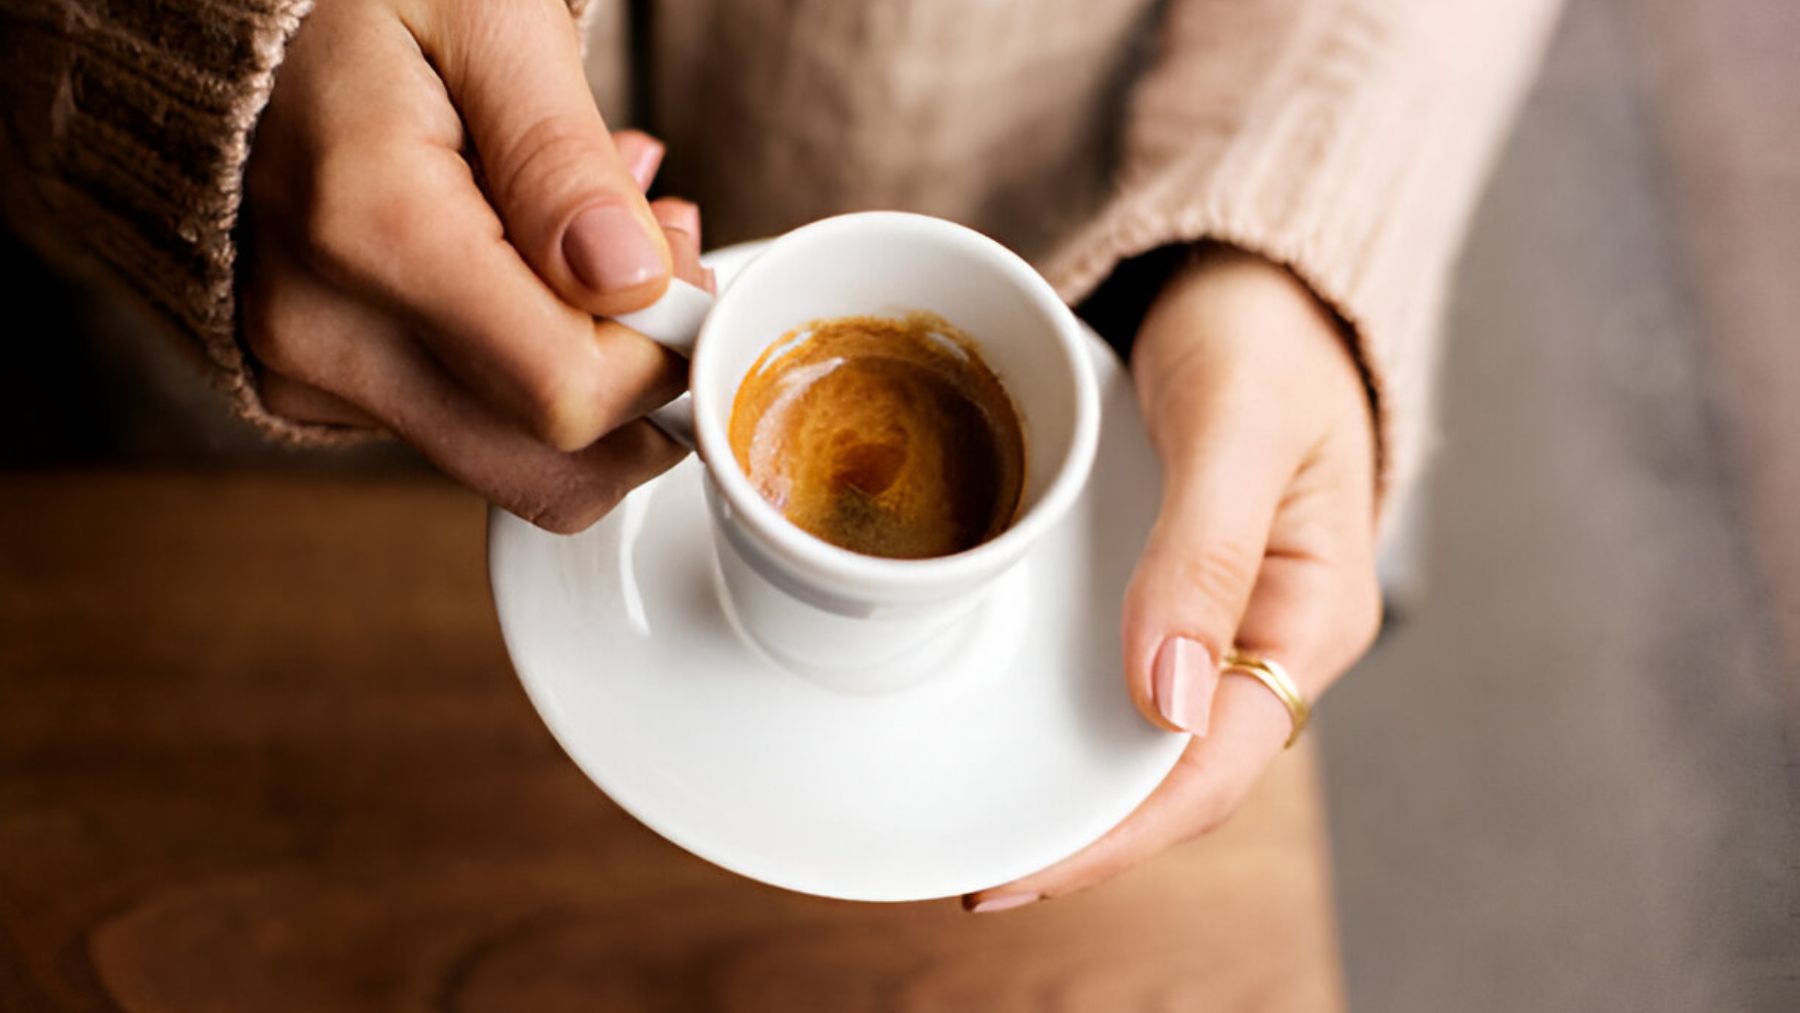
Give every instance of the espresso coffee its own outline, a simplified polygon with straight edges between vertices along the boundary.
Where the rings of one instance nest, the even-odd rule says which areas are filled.
[[[1022,491],[1025,454],[1020,416],[1000,380],[982,360],[973,341],[935,314],[915,313],[901,318],[851,317],[817,321],[784,336],[763,351],[736,393],[728,435],[735,458],[756,489],[792,523],[820,538],[852,551],[891,558],[925,558],[961,552],[996,536],[1013,521]]]

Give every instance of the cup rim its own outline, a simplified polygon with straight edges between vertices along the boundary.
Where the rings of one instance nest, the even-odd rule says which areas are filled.
[[[978,579],[1004,567],[1065,514],[1085,484],[1098,443],[1099,419],[1098,394],[1085,331],[1048,282],[1019,255],[985,234],[946,219],[911,212],[871,211],[837,215],[805,224],[771,241],[769,248],[741,269],[703,322],[692,364],[693,408],[699,456],[737,520],[765,546],[793,564],[857,586],[900,587]],[[709,365],[708,349],[719,343],[713,335],[734,292],[754,288],[775,262],[768,256],[781,246],[869,228],[934,233],[974,247],[1020,290],[1054,325],[1055,347],[1075,379],[1073,433],[1053,479],[1041,496],[1000,535],[955,554],[918,559],[896,559],[858,553],[826,541],[790,522],[755,490],[733,455]]]

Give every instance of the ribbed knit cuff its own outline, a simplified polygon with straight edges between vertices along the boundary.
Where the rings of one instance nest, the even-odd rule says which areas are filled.
[[[1384,503],[1397,480],[1396,456],[1415,464],[1424,451],[1411,427],[1424,421],[1425,404],[1404,404],[1396,413],[1391,385],[1401,364],[1376,355],[1371,333],[1387,335],[1382,320],[1370,321],[1365,293],[1337,270],[1337,262],[1321,250],[1321,236],[1290,218],[1272,218],[1245,187],[1209,168],[1177,167],[1157,181],[1118,198],[1098,219],[1065,244],[1045,267],[1045,273],[1062,297],[1073,304],[1085,299],[1122,264],[1173,245],[1210,241],[1233,245],[1288,268],[1346,323],[1354,362],[1362,374],[1376,424],[1379,485]],[[1429,370],[1429,363],[1408,362],[1406,366]],[[1389,338],[1390,347],[1402,337],[1396,333]]]
[[[12,80],[19,103],[3,134],[18,147],[0,162],[25,185],[5,202],[22,230],[48,253],[126,289],[176,331],[195,337],[213,382],[230,396],[238,412],[276,440],[295,444],[341,444],[367,437],[362,430],[294,422],[268,413],[257,393],[251,362],[237,338],[236,235],[253,130],[269,98],[288,43],[313,5],[313,0],[119,0],[97,6],[65,4],[60,15],[5,24],[16,67],[0,73],[0,81]],[[577,22],[589,15],[592,0],[569,0]]]
[[[1123,261],[1172,244],[1208,240],[1230,243],[1290,268],[1348,323],[1377,421],[1380,486],[1384,505],[1410,485],[1433,443],[1430,400],[1444,287],[1480,184],[1555,16],[1555,0],[1390,3],[1350,0],[1309,21],[1298,16],[1285,49],[1268,60],[1265,78],[1228,114],[1176,123],[1141,123],[1121,178],[1127,181],[1102,214],[1063,246],[1046,265],[1046,273],[1066,300],[1080,301]],[[1165,56],[1162,79],[1140,107],[1158,116],[1203,71],[1182,66],[1179,52]],[[1198,37],[1209,26],[1190,22],[1182,30]]]
[[[36,180],[51,214],[109,274],[177,329],[197,338],[214,381],[232,397],[240,413],[273,435],[294,442],[336,442],[346,435],[329,427],[298,426],[267,414],[256,394],[249,366],[236,338],[235,241],[250,134],[268,99],[285,46],[311,7],[312,0],[214,0],[191,3],[112,4],[104,19],[73,19],[65,25],[68,54],[51,117],[45,164]]]

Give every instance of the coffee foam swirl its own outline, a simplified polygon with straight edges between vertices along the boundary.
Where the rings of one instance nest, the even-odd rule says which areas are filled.
[[[920,558],[952,554],[980,544],[1008,527],[1016,513],[1023,484],[1024,445],[1018,414],[998,377],[982,362],[974,342],[937,315],[916,312],[901,318],[851,317],[813,322],[773,342],[749,371],[735,398],[729,433],[734,456],[759,492],[792,522],[816,536],[853,551],[895,558]]]

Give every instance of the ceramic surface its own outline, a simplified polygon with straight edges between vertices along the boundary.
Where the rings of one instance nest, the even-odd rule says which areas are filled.
[[[531,699],[564,749],[602,790],[645,824],[696,855],[748,877],[797,891],[847,899],[897,901],[956,895],[1029,873],[1071,854],[1119,822],[1162,780],[1185,746],[1186,737],[1153,729],[1132,707],[1119,672],[1119,603],[1156,508],[1161,479],[1126,377],[1110,350],[1092,337],[1090,351],[1101,397],[1101,434],[1091,479],[1066,515],[986,593],[968,621],[919,659],[926,676],[904,689],[857,693],[834,690],[769,659],[735,628],[724,604],[699,462],[691,459],[633,493],[605,520],[577,536],[550,535],[498,509],[490,517],[489,552],[494,595],[508,649]],[[708,258],[724,280],[755,251],[739,248]]]

